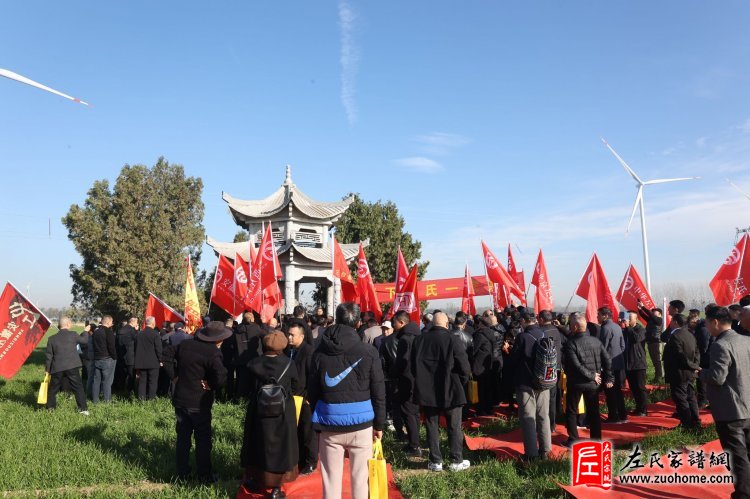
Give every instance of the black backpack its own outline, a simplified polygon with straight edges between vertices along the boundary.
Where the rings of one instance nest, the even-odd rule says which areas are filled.
[[[533,380],[534,388],[538,390],[546,390],[554,388],[557,384],[558,379],[557,372],[557,353],[555,343],[553,339],[548,337],[543,333],[543,337],[537,340],[534,349]]]
[[[281,416],[285,411],[287,395],[286,390],[279,383],[286,373],[293,362],[290,358],[289,362],[281,374],[278,379],[271,378],[259,388],[257,395],[257,415],[262,418],[268,418]]]

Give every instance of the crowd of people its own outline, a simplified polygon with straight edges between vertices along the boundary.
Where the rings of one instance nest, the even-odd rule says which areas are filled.
[[[591,439],[601,439],[603,426],[628,422],[623,389],[626,381],[636,405],[632,415],[647,416],[649,395],[646,386],[647,356],[654,366],[656,384],[667,382],[682,428],[700,431],[699,409],[710,407],[722,445],[732,455],[737,497],[750,497],[750,307],[750,296],[727,308],[709,304],[702,315],[677,299],[669,303],[667,328],[660,309],[643,307],[615,315],[609,308],[599,308],[596,323],[587,321],[585,313],[557,314],[513,306],[472,316],[458,311],[452,318],[439,309],[424,315],[418,324],[404,310],[381,322],[370,312],[361,313],[356,303],[339,304],[333,319],[319,307],[312,315],[299,305],[291,315],[261,323],[259,315],[247,311],[240,322],[204,320],[204,327],[191,336],[181,323],[165,324],[157,331],[154,317],[146,317],[143,330],[134,317],[114,332],[112,317],[106,316],[79,335],[70,331],[70,319],[60,318],[60,332],[48,340],[46,369],[51,376],[47,407],[55,408],[57,392],[68,384],[82,414],[88,415],[87,394],[94,403],[111,400],[112,385],[145,401],[160,395],[171,395],[176,417],[176,466],[179,480],[192,477],[188,456],[195,438],[197,478],[205,483],[218,480],[211,467],[211,409],[215,400],[246,404],[243,442],[239,458],[248,490],[284,498],[281,486],[320,467],[325,498],[341,498],[345,455],[349,458],[353,498],[368,498],[368,461],[373,455],[373,442],[390,430],[408,456],[424,456],[419,431],[421,420],[426,428],[428,470],[438,472],[446,468],[439,444],[438,417],[445,417],[449,444],[448,470],[459,472],[472,466],[463,456],[462,418],[494,414],[501,403],[517,411],[523,436],[524,462],[548,458],[558,420],[565,423],[568,447],[579,438],[579,428],[588,427]],[[605,392],[608,417],[600,417],[599,393]],[[475,397],[470,396],[469,382],[476,383]],[[83,366],[87,381],[85,389],[79,372]]]

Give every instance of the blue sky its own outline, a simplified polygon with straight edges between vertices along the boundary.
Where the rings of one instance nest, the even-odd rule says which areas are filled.
[[[635,195],[634,184],[598,139],[604,136],[643,179],[701,175],[701,180],[646,188],[653,287],[675,283],[706,284],[730,250],[736,227],[750,224],[750,202],[728,186],[727,177],[750,193],[750,67],[750,8],[745,2],[436,2],[432,1],[222,2],[52,2],[8,0],[0,8],[0,66],[90,102],[91,109],[0,77],[0,164],[4,202],[0,212],[0,280],[11,280],[44,306],[61,306],[70,302],[68,266],[79,260],[59,220],[73,203],[82,203],[94,179],[115,179],[123,164],[152,164],[162,155],[204,180],[205,224],[208,235],[229,240],[236,230],[221,198],[222,189],[237,197],[260,198],[270,194],[283,181],[285,164],[292,164],[294,181],[312,197],[332,201],[353,190],[368,200],[389,199],[397,202],[412,234],[424,244],[423,257],[431,261],[428,277],[458,277],[467,261],[475,275],[482,272],[480,237],[503,259],[508,241],[518,245],[516,264],[530,272],[539,246],[543,247],[556,302],[565,305],[593,251],[597,251],[615,289],[631,260],[642,273],[639,223],[626,238],[625,229]],[[201,266],[212,267],[216,259],[206,246]]]

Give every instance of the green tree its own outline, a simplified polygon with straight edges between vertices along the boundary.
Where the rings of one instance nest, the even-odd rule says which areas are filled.
[[[83,206],[74,204],[62,220],[68,231],[68,235],[82,259],[81,265],[70,265],[70,274],[73,281],[73,305],[122,318],[129,314],[143,315],[149,291],[154,293],[179,311],[184,307],[185,257],[190,254],[198,288],[206,285],[206,273],[197,271],[205,234],[202,223],[204,208],[201,198],[203,184],[200,178],[186,177],[183,166],[169,163],[161,156],[152,168],[142,165],[124,165],[112,190],[107,180],[94,181]],[[206,304],[202,299],[202,311]],[[199,300],[204,296],[199,291]]]

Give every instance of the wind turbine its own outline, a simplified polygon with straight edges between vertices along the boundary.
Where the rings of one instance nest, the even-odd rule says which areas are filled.
[[[750,200],[750,195],[749,195],[740,189],[738,186],[728,179],[725,180],[736,190],[742,195],[749,200]]]
[[[63,93],[41,84],[23,76],[8,70],[0,68],[0,76],[32,86],[60,96],[72,101],[88,106],[88,103],[76,98]]]
[[[750,195],[743,191],[735,184],[727,178],[726,181],[737,191],[743,196],[749,200],[750,200]],[[741,229],[736,227],[736,235],[734,244],[736,245],[738,240],[741,233],[746,233],[750,232],[750,227]]]
[[[646,282],[649,293],[651,292],[650,270],[647,237],[644,202],[643,201],[643,187],[647,185],[697,179],[701,177],[691,177],[664,179],[658,179],[647,181],[641,180],[638,176],[625,162],[609,144],[603,137],[602,140],[603,144],[609,149],[626,171],[636,182],[637,193],[626,233],[629,233],[636,211],[640,206],[640,215],[642,235],[643,252]]]

